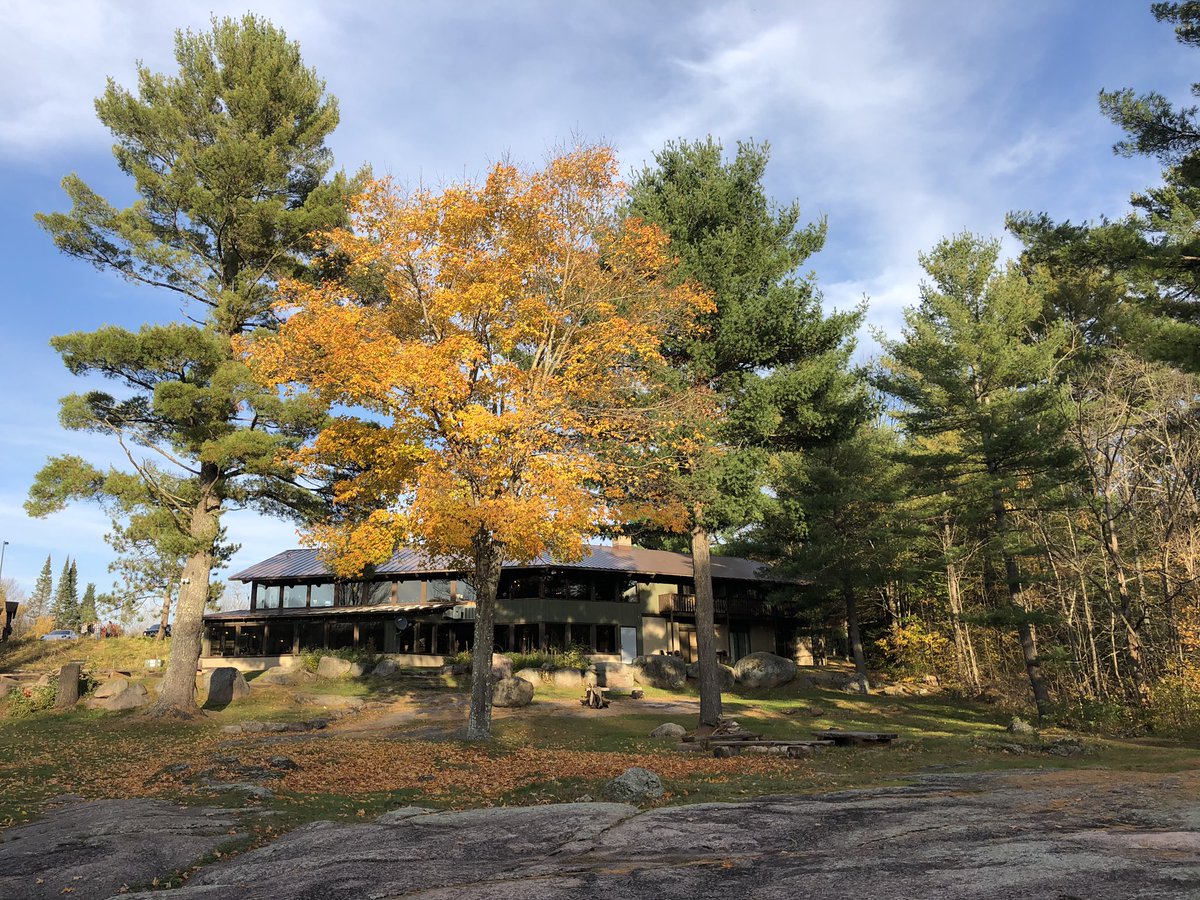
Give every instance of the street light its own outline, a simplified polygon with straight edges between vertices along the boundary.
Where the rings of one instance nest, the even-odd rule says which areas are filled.
[[[9,545],[9,541],[3,541],[0,545],[0,584],[2,584],[2,574],[3,568],[4,554],[5,548]]]

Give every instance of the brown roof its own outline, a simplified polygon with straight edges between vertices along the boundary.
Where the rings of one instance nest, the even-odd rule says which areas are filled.
[[[616,547],[590,545],[581,560],[574,562],[558,562],[545,555],[531,562],[521,564],[506,562],[505,568],[555,568],[615,572],[672,578],[691,578],[693,574],[691,557],[687,554],[634,547]],[[234,574],[231,578],[242,582],[332,579],[332,574],[313,549],[295,549],[285,551]],[[403,548],[375,570],[376,577],[424,574],[452,574],[463,570],[453,568],[447,560],[430,557],[418,551]],[[768,580],[766,564],[743,558],[713,555],[712,560],[713,577],[747,580]]]

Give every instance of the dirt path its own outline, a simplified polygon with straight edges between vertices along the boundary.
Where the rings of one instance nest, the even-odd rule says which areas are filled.
[[[866,897],[879,900],[962,898],[1084,900],[1200,897],[1200,773],[1157,775],[1090,770],[923,776],[913,786],[641,810],[621,804],[589,803],[447,812],[399,811],[371,824],[318,823],[293,831],[263,848],[201,868],[185,887],[164,893],[123,894],[143,900],[333,900],[356,898],[605,898],[609,900],[709,897],[801,898]],[[9,900],[55,897],[67,886],[76,898],[108,898],[129,876],[113,867],[152,858],[155,865],[183,867],[194,848],[178,837],[187,832],[186,810],[169,817],[159,801],[102,801],[67,808],[38,823],[9,830],[0,846],[0,895]],[[121,806],[120,829],[112,830],[113,814],[88,816],[106,803],[147,804],[158,816]]]

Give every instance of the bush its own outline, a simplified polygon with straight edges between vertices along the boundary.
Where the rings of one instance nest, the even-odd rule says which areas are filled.
[[[367,667],[373,666],[379,660],[379,655],[372,651],[345,648],[333,650],[323,649],[303,648],[300,653],[301,666],[307,671],[315,673],[318,668],[321,657],[327,656],[360,663]]]
[[[25,718],[52,708],[56,700],[57,688],[55,684],[21,688],[13,691],[8,696],[8,714],[14,718]]]
[[[580,671],[587,671],[591,665],[588,659],[589,649],[582,645],[574,644],[562,651],[538,651],[509,653],[504,655],[511,659],[514,672],[526,668],[539,669],[543,668],[554,669],[576,669]],[[449,658],[453,664],[468,665],[472,662],[472,651],[466,650],[458,653]]]
[[[1155,732],[1183,737],[1200,737],[1200,671],[1189,668],[1162,678],[1152,688],[1147,710],[1149,721]]]

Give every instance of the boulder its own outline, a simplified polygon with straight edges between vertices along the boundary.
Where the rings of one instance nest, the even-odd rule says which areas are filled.
[[[371,674],[376,677],[391,677],[397,674],[399,667],[395,660],[388,658],[384,658],[377,663]]]
[[[859,674],[855,674],[848,677],[842,689],[848,693],[865,694],[869,694],[871,686],[867,677]]]
[[[498,707],[513,708],[526,706],[532,701],[534,694],[534,685],[523,678],[511,677],[498,679],[494,684],[492,690],[492,705]]]
[[[727,692],[732,690],[736,681],[733,668],[722,664],[718,664],[718,673],[720,688],[721,692]],[[689,679],[698,680],[699,676],[699,663],[693,663],[687,666],[686,674]]]
[[[128,683],[126,687],[118,693],[112,695],[105,699],[97,701],[98,707],[108,711],[119,711],[139,708],[150,703],[150,696],[146,687],[138,683]]]
[[[578,669],[568,668],[554,669],[550,674],[552,682],[557,686],[571,688],[577,688],[583,686],[584,682],[582,673]]]
[[[281,666],[274,666],[267,669],[250,683],[252,685],[270,685],[291,686],[310,683],[317,679],[316,675],[301,668],[288,668]]]
[[[773,688],[786,684],[794,679],[799,671],[795,661],[766,652],[755,652],[739,659],[733,669],[736,680],[746,688]]]
[[[620,775],[604,784],[602,791],[604,798],[615,802],[632,803],[640,803],[658,799],[663,796],[664,790],[661,780],[655,772],[639,767],[630,767]]]
[[[349,676],[354,677],[361,677],[365,675],[368,668],[366,664],[359,662],[351,662],[348,673]]]
[[[3,698],[16,689],[16,682],[12,680],[4,678],[0,678],[0,698]]]
[[[514,673],[513,677],[521,678],[535,685],[540,684],[543,680],[544,673],[542,669],[524,668]]]
[[[686,734],[686,728],[675,723],[664,723],[651,731],[649,735],[652,738],[679,738]]]
[[[204,673],[207,684],[207,696],[203,706],[207,709],[223,709],[235,700],[242,699],[250,694],[250,689],[242,673],[236,667],[216,667]]]
[[[682,690],[686,683],[686,665],[679,657],[665,655],[636,657],[632,665],[634,679],[639,683],[667,690]]]
[[[491,663],[491,676],[493,680],[509,679],[513,677],[513,664],[511,658],[501,654],[493,653]]]
[[[598,662],[596,666],[597,684],[608,687],[625,688],[631,688],[635,685],[634,671],[631,665],[617,662]]]
[[[128,687],[130,682],[124,678],[114,678],[105,682],[98,686],[92,695],[93,700],[104,700],[122,692]]]
[[[330,656],[322,656],[319,660],[317,670],[318,677],[329,679],[341,678],[350,675],[354,664],[348,660]]]

